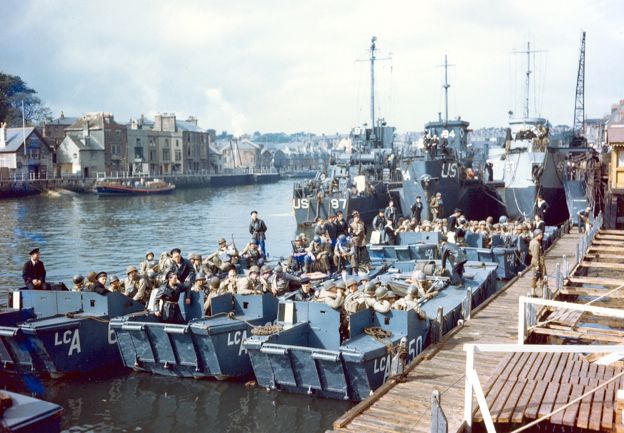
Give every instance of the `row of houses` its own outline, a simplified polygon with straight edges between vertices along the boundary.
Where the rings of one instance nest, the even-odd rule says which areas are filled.
[[[0,132],[0,178],[27,177],[31,178],[118,176],[154,176],[170,174],[200,174],[247,170],[292,170],[315,169],[328,160],[328,145],[324,142],[315,141],[297,142],[272,146],[256,143],[246,136],[236,138],[223,134],[217,139],[215,130],[199,128],[197,118],[191,117],[181,121],[172,113],[157,114],[153,120],[141,116],[125,124],[117,123],[112,113],[96,112],[77,117],[69,117],[61,113],[60,117],[39,127],[13,128],[1,127]]]

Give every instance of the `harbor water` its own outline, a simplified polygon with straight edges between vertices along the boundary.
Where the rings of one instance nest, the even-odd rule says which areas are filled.
[[[21,284],[21,268],[33,246],[40,247],[49,282],[63,281],[69,287],[72,275],[91,271],[105,271],[123,278],[127,265],[138,265],[149,249],[157,255],[174,247],[180,248],[186,257],[190,251],[206,255],[216,250],[218,239],[224,237],[231,243],[232,237],[240,251],[249,240],[248,228],[251,210],[256,210],[267,225],[267,250],[271,259],[288,255],[297,229],[291,209],[292,180],[272,184],[233,187],[180,190],[171,195],[134,197],[99,197],[94,194],[55,193],[20,199],[0,201],[0,250],[4,252],[0,257],[0,305],[6,304],[7,292]],[[23,381],[0,377],[1,387],[21,392],[39,390],[41,397],[64,407],[63,427],[67,432],[90,431],[126,431],[169,432],[184,431],[229,432],[319,432],[331,427],[331,422],[350,407],[352,403],[267,391],[257,387],[246,387],[244,383],[170,378],[123,370],[105,372],[95,376],[66,378],[57,381],[30,379]]]

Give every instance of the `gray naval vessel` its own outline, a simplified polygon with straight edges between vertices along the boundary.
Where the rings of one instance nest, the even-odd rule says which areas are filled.
[[[417,196],[421,197],[423,205],[422,220],[431,218],[429,206],[431,200],[438,193],[442,194],[443,205],[439,217],[446,217],[459,207],[467,218],[479,220],[492,216],[496,218],[506,213],[505,204],[492,186],[485,182],[476,169],[473,169],[473,152],[468,146],[469,123],[461,118],[449,119],[448,110],[448,91],[449,87],[447,70],[449,66],[445,55],[445,79],[443,87],[445,94],[445,117],[440,113],[437,121],[428,122],[425,126],[425,135],[422,148],[404,148],[399,163],[403,179],[403,184],[399,191],[403,215],[409,215]]]
[[[546,118],[530,116],[529,102],[531,75],[531,54],[535,53],[528,42],[526,51],[518,52],[527,55],[527,66],[523,117],[510,119],[504,148],[491,149],[488,156],[489,174],[488,183],[495,188],[505,203],[508,215],[513,218],[532,218],[537,210],[539,195],[548,203],[548,209],[544,216],[546,225],[557,225],[571,217],[575,219],[578,211],[590,205],[592,193],[588,187],[587,179],[583,179],[577,167],[587,165],[593,159],[593,152],[582,137],[584,117],[584,72],[585,34],[583,33],[581,43],[581,53],[577,78],[575,116],[573,132],[570,136],[552,137],[550,133],[551,126]]]
[[[326,219],[330,215],[340,211],[347,215],[357,210],[365,224],[370,224],[379,209],[387,206],[390,199],[390,184],[394,181],[400,181],[393,152],[393,145],[395,128],[386,124],[385,119],[375,118],[375,61],[386,60],[377,56],[376,37],[372,37],[369,56],[371,85],[370,123],[352,129],[348,138],[342,142],[340,147],[332,150],[328,166],[317,173],[314,179],[295,183],[293,189],[292,208],[298,225],[311,225],[318,218]]]

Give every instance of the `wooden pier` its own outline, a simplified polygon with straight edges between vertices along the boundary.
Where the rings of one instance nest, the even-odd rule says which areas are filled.
[[[432,394],[436,389],[440,395],[440,403],[448,422],[448,432],[455,432],[461,428],[464,420],[464,395],[466,376],[466,354],[463,344],[515,344],[518,338],[519,297],[528,295],[530,288],[531,273],[526,271],[511,281],[496,295],[472,311],[472,316],[465,324],[446,335],[440,343],[429,347],[410,364],[406,377],[401,380],[392,379],[377,390],[372,396],[355,406],[334,422],[333,428],[335,432],[389,433],[400,432],[431,432]],[[564,255],[569,260],[577,255],[577,246],[582,236],[576,232],[566,234],[555,243],[545,255],[548,274],[553,276],[556,268],[565,262]],[[507,355],[503,353],[475,354],[474,366],[482,382],[486,383]],[[624,243],[613,240],[608,240],[615,243],[608,248],[624,247]],[[555,283],[549,277],[550,285]],[[608,283],[618,284],[617,280]]]

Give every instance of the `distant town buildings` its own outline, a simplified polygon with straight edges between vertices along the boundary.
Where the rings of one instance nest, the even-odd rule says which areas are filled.
[[[38,129],[33,127],[19,128],[6,128],[6,125],[0,125],[0,179],[13,178],[18,177],[24,179],[45,179],[52,175],[54,150],[49,144]]]

